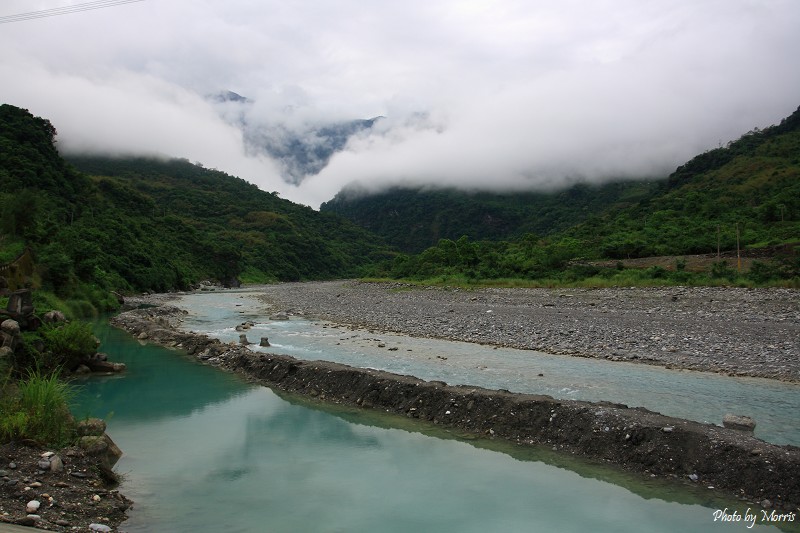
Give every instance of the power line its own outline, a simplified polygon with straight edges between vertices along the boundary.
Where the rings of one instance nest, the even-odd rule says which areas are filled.
[[[61,7],[12,15],[0,16],[0,24],[10,23],[41,18],[68,14],[117,6],[127,4],[141,2],[145,0],[97,0],[99,1],[88,2]]]

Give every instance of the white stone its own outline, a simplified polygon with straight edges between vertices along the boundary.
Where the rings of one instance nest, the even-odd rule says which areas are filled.
[[[111,527],[107,525],[101,524],[93,523],[89,525],[89,529],[96,532],[107,533],[112,531]]]
[[[35,513],[40,507],[41,503],[37,500],[32,500],[27,503],[26,510],[27,513]]]

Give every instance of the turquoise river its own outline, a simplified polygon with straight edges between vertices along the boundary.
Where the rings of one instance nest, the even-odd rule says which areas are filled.
[[[703,484],[677,483],[620,472],[541,449],[451,434],[438,427],[384,414],[321,404],[249,384],[236,376],[199,363],[179,351],[142,343],[102,322],[95,330],[110,358],[128,364],[127,374],[81,381],[74,411],[77,417],[100,416],[108,420],[108,432],[126,453],[115,468],[125,476],[120,490],[135,501],[123,531],[230,532],[495,532],[639,532],[780,531],[764,522],[715,522],[715,510],[745,514],[749,505],[724,499]],[[575,397],[612,394],[614,378],[603,377],[599,387],[585,387],[579,373],[598,370],[593,368],[558,369],[556,362],[544,364],[541,353],[522,352],[537,361],[529,371],[523,362],[496,362],[521,355],[479,346],[353,331],[307,320],[269,321],[251,291],[188,295],[177,303],[189,311],[184,327],[230,340],[239,338],[233,326],[247,319],[259,324],[246,334],[270,336],[274,351],[306,358],[329,359],[453,382],[471,382],[479,377],[491,376],[477,385],[524,389],[547,382],[560,395]],[[796,442],[796,428],[781,414],[772,416],[766,433],[770,440]],[[782,389],[779,383],[775,395],[797,412],[797,388]],[[682,377],[702,374],[675,373]]]

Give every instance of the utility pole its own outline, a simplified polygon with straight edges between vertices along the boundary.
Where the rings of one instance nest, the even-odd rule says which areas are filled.
[[[737,252],[737,271],[741,272],[741,267],[740,244],[740,236],[739,225],[737,221],[736,226],[736,230]]]

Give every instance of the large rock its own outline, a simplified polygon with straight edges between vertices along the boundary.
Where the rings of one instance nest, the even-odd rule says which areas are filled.
[[[120,372],[125,370],[125,365],[121,363],[115,363],[107,361],[103,361],[98,359],[91,359],[83,363],[93,372],[102,372],[109,373]]]
[[[34,310],[31,291],[28,289],[21,289],[11,293],[9,296],[9,300],[7,306],[7,311],[13,315],[26,316],[33,314]]]
[[[742,431],[753,432],[756,426],[756,421],[750,417],[730,414],[726,414],[723,419],[723,426],[730,429],[733,429]]]
[[[0,347],[0,360],[11,357],[13,354],[13,350],[10,348],[5,346],[1,346],[3,347]]]
[[[103,436],[106,430],[106,424],[102,419],[96,418],[90,418],[78,422],[76,429],[77,434],[81,437],[86,436]]]
[[[100,436],[90,435],[80,437],[78,441],[78,446],[82,449],[89,455],[95,456],[100,460],[100,465],[110,469],[113,465],[117,463],[119,459],[123,454],[121,450],[106,433]]]
[[[0,347],[7,349],[11,352],[15,351],[17,346],[20,342],[21,337],[20,330],[20,324],[16,321],[11,319],[7,319],[0,323]]]
[[[60,311],[56,310],[52,310],[45,313],[42,317],[43,323],[53,324],[66,322],[66,318],[64,314]]]
[[[20,327],[19,323],[15,320],[11,319],[6,319],[0,323],[0,329],[3,332],[15,337],[20,334]]]

